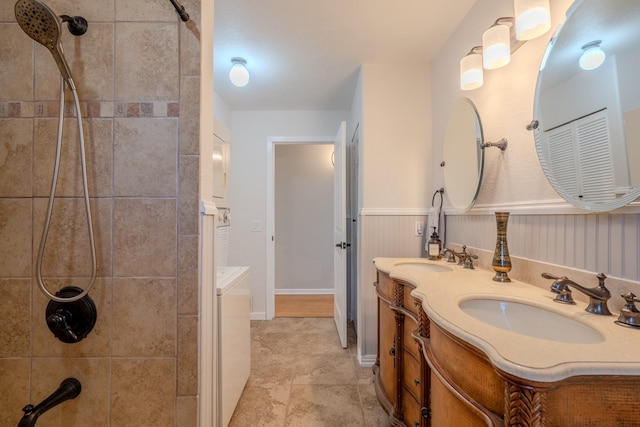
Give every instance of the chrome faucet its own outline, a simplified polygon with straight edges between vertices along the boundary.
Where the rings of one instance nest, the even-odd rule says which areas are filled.
[[[452,263],[456,263],[456,257],[460,257],[461,253],[456,253],[453,249],[447,248],[445,248],[442,252],[441,254],[443,258],[445,257],[447,258],[447,262]]]
[[[576,304],[572,297],[570,287],[576,289],[589,297],[589,304],[585,310],[590,313],[602,315],[612,315],[606,303],[611,297],[610,291],[605,287],[606,274],[600,273],[596,276],[599,281],[598,287],[590,288],[586,288],[571,280],[564,276],[560,277],[552,275],[548,273],[542,273],[543,278],[554,280],[550,288],[552,292],[558,294],[554,300],[557,302],[568,304]]]

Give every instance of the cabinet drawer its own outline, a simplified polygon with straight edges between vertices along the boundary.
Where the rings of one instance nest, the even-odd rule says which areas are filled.
[[[407,427],[422,427],[422,422],[421,407],[419,403],[407,390],[403,390],[403,395],[404,421]]]
[[[412,333],[418,329],[417,323],[409,316],[405,315],[404,319],[403,332],[403,344],[405,351],[411,353],[416,359],[420,359],[420,353],[418,345],[415,339],[413,338]]]
[[[376,286],[379,293],[385,298],[395,303],[394,287],[395,285],[393,281],[389,278],[388,274],[382,272],[378,272],[378,281]]]
[[[412,354],[405,352],[404,356],[403,375],[403,382],[404,386],[414,397],[420,401],[422,397],[422,391],[423,389],[421,371],[420,367],[421,367],[419,360],[415,358]]]
[[[403,284],[404,288],[403,297],[403,304],[404,308],[412,313],[418,318],[418,308],[413,301],[415,301],[411,295],[411,293],[415,288],[414,286],[407,284]]]

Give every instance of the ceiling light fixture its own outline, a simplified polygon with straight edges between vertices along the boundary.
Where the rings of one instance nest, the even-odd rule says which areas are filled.
[[[516,29],[516,36],[518,40],[530,40],[538,37],[547,32],[551,26],[549,0],[514,0],[515,23]]]
[[[601,40],[596,40],[582,46],[583,52],[579,60],[579,64],[582,69],[587,71],[596,69],[602,65],[606,58],[605,52],[600,48]]]
[[[483,63],[481,52],[483,47],[477,46],[470,50],[468,54],[460,60],[460,86],[462,90],[471,90],[479,88],[483,85]]]
[[[237,87],[243,87],[247,85],[249,81],[249,73],[246,67],[247,61],[244,59],[239,57],[235,57],[231,59],[232,66],[229,72],[229,78],[233,85]]]

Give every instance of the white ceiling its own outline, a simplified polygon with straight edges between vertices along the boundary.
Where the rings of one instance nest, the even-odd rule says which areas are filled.
[[[215,90],[233,110],[350,110],[360,63],[395,63],[399,64],[428,63],[436,56],[445,42],[477,0],[434,1],[430,0],[215,0],[214,66],[214,80]],[[233,87],[227,79],[232,57],[241,57],[247,60],[247,67],[251,75],[250,83],[243,88]]]

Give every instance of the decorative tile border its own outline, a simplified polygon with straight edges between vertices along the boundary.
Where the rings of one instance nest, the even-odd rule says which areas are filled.
[[[154,117],[158,118],[179,117],[180,109],[180,104],[176,102],[159,101],[151,102],[89,102],[80,102],[82,116],[88,118],[111,118],[115,117],[122,118],[145,118]],[[36,101],[34,102],[0,102],[0,118],[11,118],[58,117],[59,111],[59,101]],[[71,102],[65,102],[65,117],[75,117],[75,105]]]

